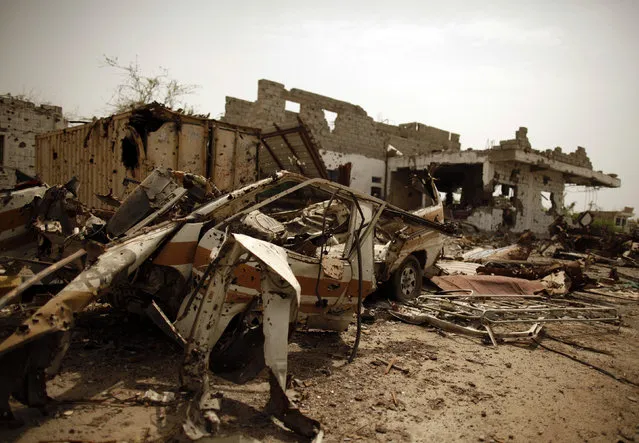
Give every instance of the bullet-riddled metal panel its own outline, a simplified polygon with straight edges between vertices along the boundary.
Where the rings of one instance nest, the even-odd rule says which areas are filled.
[[[122,183],[125,177],[140,177],[139,171],[135,169],[127,170],[122,163],[122,140],[126,135],[128,113],[100,120],[92,123],[47,134],[37,137],[36,171],[45,182],[51,185],[65,183],[75,175],[81,183],[78,193],[79,200],[92,207],[107,207],[95,197],[96,193],[107,194],[112,190],[115,196],[121,196],[124,190]],[[141,157],[145,156],[142,150]]]
[[[147,150],[144,168],[145,177],[153,171],[157,167],[165,167],[173,169],[178,169],[178,159],[177,148],[179,139],[176,130],[176,124],[173,122],[165,122],[159,129],[148,134],[147,141]]]
[[[236,146],[236,131],[216,126],[214,126],[213,131],[214,149],[213,170],[211,174],[213,182],[218,189],[224,192],[228,192],[234,189],[235,166]]]
[[[205,175],[206,147],[208,136],[208,125],[197,124],[182,124],[179,131],[179,144],[177,149],[178,169],[183,171],[201,175]]]
[[[259,138],[255,135],[238,132],[236,140],[235,161],[234,188],[240,188],[256,181],[257,179],[257,168],[256,164],[257,150],[259,142]]]
[[[110,194],[122,200],[133,187],[124,183],[126,178],[141,181],[157,167],[165,167],[211,177],[220,190],[229,191],[256,180],[256,153],[259,130],[179,114],[154,103],[128,112],[97,120],[91,123],[42,135],[37,138],[37,153],[36,170],[44,181],[51,185],[64,183],[75,175],[80,181],[79,199],[86,205],[100,208],[111,209],[97,198],[96,194]]]

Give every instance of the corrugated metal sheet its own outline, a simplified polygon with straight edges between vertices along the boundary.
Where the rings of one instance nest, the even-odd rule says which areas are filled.
[[[121,140],[125,135],[129,113],[98,121],[93,123],[49,133],[36,137],[36,171],[43,181],[51,185],[65,183],[74,176],[78,177],[81,181],[78,198],[86,204],[97,207],[105,206],[94,197],[96,193],[107,194],[112,190],[115,195],[120,196],[124,192],[123,181],[125,177],[140,179],[140,172],[124,168],[121,159]]]
[[[175,113],[154,102],[130,112],[119,114],[87,124],[38,136],[36,140],[36,170],[43,181],[51,185],[65,183],[75,175],[80,181],[79,199],[90,207],[109,208],[95,196],[112,193],[116,198],[124,198],[133,187],[124,183],[127,178],[142,181],[155,167],[165,167],[210,177],[220,191],[227,192],[258,180],[258,160],[260,177],[271,175],[278,170],[285,169],[311,177],[327,178],[326,168],[319,154],[317,145],[301,121],[298,126],[281,128],[276,125],[266,131]]]
[[[206,154],[209,130],[208,125],[202,124],[182,124],[179,133],[179,149],[177,149],[177,169],[201,175],[206,175]]]
[[[232,128],[220,126],[216,123],[213,127],[213,157],[214,165],[211,176],[216,187],[222,191],[227,192],[253,182],[257,180],[256,154],[260,140],[257,132],[251,133]]]
[[[235,154],[235,132],[215,128],[213,133],[214,147],[214,167],[211,176],[216,187],[221,190],[231,189],[233,185],[233,176],[234,172],[230,165],[234,165],[233,159]]]
[[[144,163],[144,174],[145,176],[153,170],[156,165],[162,165],[176,170],[178,166],[178,157],[175,148],[179,142],[178,134],[174,130],[175,123],[169,122],[163,125],[159,130],[152,132],[148,134],[147,145],[146,159]]]
[[[250,134],[237,131],[235,161],[234,188],[236,189],[257,181],[257,151],[258,147],[261,143],[257,134]]]
[[[435,265],[449,275],[476,275],[477,273],[476,269],[482,265],[478,263],[467,262],[439,259]]]
[[[123,184],[126,178],[142,181],[155,167],[166,167],[211,177],[218,188],[223,191],[229,191],[257,179],[256,155],[259,143],[259,131],[210,120],[180,115],[156,104],[152,104],[137,110],[98,120],[92,123],[37,136],[36,147],[36,170],[43,181],[51,185],[65,183],[75,175],[80,180],[79,199],[90,207],[109,208],[96,198],[96,194],[111,194],[122,199],[133,186]]]
[[[504,294],[531,295],[544,291],[545,287],[541,282],[536,280],[532,281],[523,279],[502,276],[482,275],[450,275],[448,276],[437,276],[432,278],[431,281],[443,290],[456,290],[460,289],[467,290],[472,290],[475,295],[500,295]]]

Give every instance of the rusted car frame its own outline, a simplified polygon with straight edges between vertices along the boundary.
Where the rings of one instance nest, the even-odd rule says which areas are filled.
[[[269,367],[273,411],[288,427],[310,437],[318,434],[320,424],[301,415],[285,394],[288,331],[296,322],[324,329],[344,330],[361,307],[362,299],[374,291],[379,284],[390,280],[408,259],[423,267],[433,265],[441,248],[443,226],[391,206],[380,200],[324,179],[309,179],[285,171],[205,203],[195,202],[185,187],[170,178],[170,172],[157,170],[124,201],[106,227],[107,232],[118,237],[68,285],[0,345],[0,414],[10,419],[9,395],[31,406],[42,405],[46,399],[45,372],[54,373],[68,347],[73,315],[103,296],[113,304],[146,311],[155,322],[186,348],[182,376],[183,384],[198,392],[197,417],[208,417],[197,425],[191,418],[187,427],[193,436],[204,435],[216,422],[214,411],[207,406],[209,368],[224,373],[218,362],[230,357],[251,330],[264,349],[264,364]],[[149,205],[144,211],[135,211],[143,200]],[[190,215],[181,215],[191,207]]]

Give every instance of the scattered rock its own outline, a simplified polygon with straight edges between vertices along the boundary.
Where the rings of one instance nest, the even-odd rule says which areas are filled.
[[[160,393],[152,390],[147,390],[141,398],[142,401],[151,403],[164,404],[168,404],[174,401],[176,397],[174,392],[165,391]]]
[[[374,323],[376,319],[376,311],[371,309],[364,309],[361,316],[362,322],[370,324]]]
[[[435,398],[437,399],[429,400],[428,403],[432,410],[438,410],[443,408],[445,404],[445,402],[443,398]]]
[[[321,368],[320,371],[323,374],[327,376],[328,376],[332,375],[332,371],[328,368]]]
[[[377,433],[381,433],[384,434],[388,432],[388,429],[384,424],[380,423],[376,425],[375,430]]]

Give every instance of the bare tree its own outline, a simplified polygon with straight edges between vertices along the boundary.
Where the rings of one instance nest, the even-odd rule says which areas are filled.
[[[191,84],[184,84],[170,77],[167,69],[160,67],[160,73],[155,75],[145,75],[142,71],[137,59],[127,65],[120,63],[117,57],[111,57],[104,55],[105,66],[113,68],[121,72],[123,80],[116,88],[110,103],[116,112],[123,112],[156,101],[172,109],[179,107],[178,111],[188,114],[194,114],[194,109],[183,101],[184,97],[193,93],[200,86]]]

